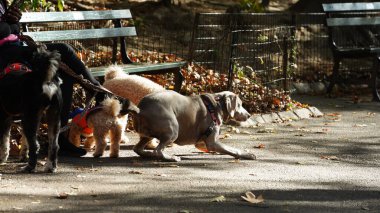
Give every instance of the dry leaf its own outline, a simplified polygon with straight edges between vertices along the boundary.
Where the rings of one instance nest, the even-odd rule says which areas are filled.
[[[216,197],[211,200],[211,202],[222,202],[226,201],[226,198],[222,195],[217,197]]]
[[[258,133],[274,133],[275,132],[273,128],[264,128],[266,129],[259,130]]]
[[[68,198],[68,194],[64,192],[60,192],[62,193],[57,194],[57,198],[60,199],[67,199]]]
[[[265,144],[260,144],[253,147],[259,149],[264,149],[265,148]]]
[[[231,137],[231,135],[227,133],[227,134],[222,135],[224,136],[220,136],[220,139],[226,139]]]
[[[367,125],[365,124],[355,124],[354,127],[367,127]]]
[[[203,152],[207,152],[205,153],[209,152],[207,148],[205,143],[202,141],[198,142],[195,144],[195,147],[199,150]]]
[[[339,158],[336,156],[321,156],[321,159],[334,160],[339,161]]]
[[[169,176],[166,174],[156,174],[155,176],[165,177]]]
[[[241,198],[242,198],[246,201],[250,203],[255,204],[263,203],[264,201],[262,194],[261,196],[260,194],[257,198],[253,193],[249,191],[244,194],[247,196],[241,196]]]

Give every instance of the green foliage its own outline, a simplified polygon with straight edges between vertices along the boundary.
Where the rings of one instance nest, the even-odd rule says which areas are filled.
[[[46,0],[25,0],[21,6],[20,5],[21,9],[25,9],[33,11],[50,11],[53,7],[55,11],[56,10],[63,11],[64,7],[64,0],[57,0],[57,5],[55,5],[51,2]]]
[[[241,0],[240,2],[240,6],[243,11],[245,11],[255,13],[260,12],[264,12],[264,7],[257,1],[259,0]]]

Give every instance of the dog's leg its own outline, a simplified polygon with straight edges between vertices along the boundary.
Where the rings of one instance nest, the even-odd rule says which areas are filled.
[[[96,142],[95,152],[93,154],[94,157],[99,157],[103,155],[107,145],[106,140],[107,135],[109,130],[108,129],[96,128],[94,126],[94,138]]]
[[[69,134],[68,138],[70,142],[71,143],[77,147],[80,147],[81,141],[81,137],[80,139],[81,133],[81,129],[77,124],[73,123],[72,122],[69,130]]]
[[[58,143],[58,139],[60,128],[60,122],[61,104],[59,100],[55,99],[54,99],[52,103],[48,109],[46,113],[48,126],[48,138],[49,142],[48,159],[44,169],[45,172],[55,173],[57,169],[58,150],[59,148]]]
[[[93,135],[92,135],[88,137],[87,136],[85,141],[84,144],[84,148],[87,150],[91,150],[93,147],[95,143],[95,140]]]
[[[177,139],[178,135],[179,134],[174,134],[170,136],[164,136],[159,138],[160,143],[159,144],[153,152],[153,153],[155,156],[155,157],[166,161],[173,162],[177,162],[181,161],[181,158],[177,156],[173,156],[166,154],[163,152],[167,145],[171,144]]]
[[[6,162],[8,158],[10,149],[10,130],[12,121],[10,117],[5,117],[1,116],[0,123],[0,164],[2,164]]]
[[[110,157],[113,158],[118,158],[119,156],[120,145],[122,137],[122,131],[121,126],[117,125],[114,125],[110,130]]]
[[[28,158],[28,146],[27,142],[28,143],[26,138],[23,132],[21,133],[22,135],[20,141],[21,142],[20,159],[21,162],[27,162]]]
[[[29,160],[27,166],[23,167],[20,172],[25,172],[30,173],[35,172],[35,170],[37,162],[37,154],[39,149],[39,145],[37,142],[37,132],[41,118],[42,112],[37,110],[30,109],[31,111],[24,114],[24,116],[22,120],[22,126],[26,139],[28,143],[29,153]]]
[[[218,141],[217,140],[219,133],[220,132],[216,131],[208,137],[205,141],[207,148],[210,151],[217,152],[223,154],[227,154],[233,156],[238,159],[256,160],[256,156],[254,154],[246,152],[242,152],[241,150],[228,146]]]
[[[136,153],[142,157],[145,157],[150,158],[154,157],[153,152],[151,151],[147,151],[146,152],[145,147],[152,139],[153,138],[142,136],[140,136],[140,141],[135,145],[133,149],[135,153]]]

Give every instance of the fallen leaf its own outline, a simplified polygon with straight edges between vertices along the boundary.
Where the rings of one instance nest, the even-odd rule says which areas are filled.
[[[195,144],[195,147],[199,150],[203,152],[207,152],[205,153],[209,152],[207,148],[205,143],[202,141],[198,142]]]
[[[367,127],[367,125],[365,124],[355,124],[354,127]]]
[[[307,164],[306,163],[306,162],[299,161],[297,162],[296,163],[296,164],[303,165]]]
[[[165,177],[169,176],[166,174],[156,174],[155,176]]]
[[[258,133],[274,133],[275,132],[273,128],[264,128],[266,129],[259,130]]]
[[[264,149],[265,148],[265,144],[260,144],[253,147],[259,149]]]
[[[69,186],[73,189],[78,189],[82,187],[83,186]]]
[[[225,134],[221,136],[220,135],[220,139],[226,139],[231,137],[231,134],[225,133],[227,134]]]
[[[130,173],[128,174],[143,174],[143,173],[139,171],[132,170],[128,172]]]
[[[61,192],[57,194],[57,198],[60,199],[67,199],[68,198],[68,194],[64,192]]]
[[[362,206],[361,209],[364,210],[370,210],[370,208],[365,206]]]
[[[17,210],[22,210],[24,208],[20,207],[12,207],[12,209]]]
[[[235,159],[231,161],[228,162],[231,163],[240,163],[240,159]]]
[[[339,158],[336,156],[321,156],[321,160],[322,159],[332,160],[339,161]]]
[[[253,193],[249,191],[244,194],[247,196],[241,196],[241,198],[242,198],[246,201],[250,203],[255,204],[263,203],[264,201],[262,194],[261,196],[260,194],[257,198]]]
[[[341,116],[341,114],[339,113],[328,113],[330,114],[326,114],[326,116]]]
[[[216,197],[211,200],[211,202],[222,202],[226,201],[226,198],[222,195],[217,197]]]

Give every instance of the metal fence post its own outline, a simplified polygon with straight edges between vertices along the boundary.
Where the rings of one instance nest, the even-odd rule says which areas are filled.
[[[188,60],[189,64],[191,64],[194,58],[194,52],[195,46],[194,41],[195,43],[195,37],[197,33],[197,27],[199,23],[200,15],[199,13],[196,13],[194,20],[192,34],[191,41],[189,47],[189,55]]]
[[[283,70],[283,76],[284,80],[283,87],[284,91],[288,91],[288,77],[287,79],[288,63],[289,58],[288,49],[288,37],[286,36],[284,36],[283,41],[283,52],[284,50],[282,62]]]
[[[227,90],[229,90],[229,92],[232,88],[232,84],[234,68],[234,59],[233,59],[235,55],[235,45],[237,42],[237,38],[236,33],[233,32],[237,29],[237,18],[240,18],[239,14],[230,14],[229,29],[230,37],[231,39],[229,43],[230,45],[230,53],[229,62],[228,79]]]

